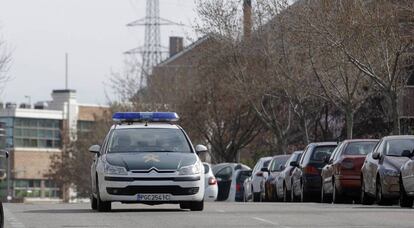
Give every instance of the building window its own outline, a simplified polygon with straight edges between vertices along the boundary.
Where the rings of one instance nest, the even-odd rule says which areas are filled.
[[[61,144],[60,121],[58,120],[42,119],[37,119],[15,118],[14,135],[14,146],[17,147],[45,148],[60,148]]]
[[[0,120],[4,125],[4,128],[6,135],[5,139],[6,143],[6,147],[10,148],[14,146],[13,134],[14,128],[14,118],[6,117],[1,117]]]
[[[93,121],[78,121],[77,124],[77,128],[79,132],[87,132],[91,131],[92,128],[94,123]]]

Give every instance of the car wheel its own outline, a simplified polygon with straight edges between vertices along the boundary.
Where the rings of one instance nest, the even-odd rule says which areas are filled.
[[[204,201],[196,201],[194,202],[190,202],[189,209],[192,211],[202,211],[204,207]]]
[[[301,193],[300,195],[301,199],[300,197],[301,202],[307,202],[308,200],[307,194],[305,192],[304,184],[302,181],[301,186]]]
[[[323,185],[321,188],[321,203],[330,203],[328,199],[327,194],[326,195]]]
[[[190,207],[189,202],[182,202],[179,204],[180,208],[181,209],[190,209]]]
[[[391,205],[392,203],[392,202],[385,199],[383,195],[382,189],[381,182],[378,176],[376,183],[376,200],[378,205]]]
[[[258,193],[253,192],[252,194],[253,196],[253,202],[260,202],[261,200],[261,193],[260,192]]]
[[[4,215],[3,206],[1,202],[0,203],[0,228],[3,228],[4,226]]]
[[[374,203],[374,199],[368,195],[366,191],[365,190],[365,185],[362,178],[361,179],[361,192],[360,201],[362,205],[372,205]]]
[[[297,200],[295,195],[294,186],[292,182],[291,187],[291,202],[296,202]]]
[[[97,197],[97,211],[102,212],[107,212],[111,211],[111,202],[102,201],[100,197],[100,194],[98,180],[96,181]]]
[[[412,208],[413,204],[413,198],[407,195],[407,194],[405,190],[404,186],[402,182],[402,179],[400,179],[400,200],[399,198],[400,207],[407,208]]]
[[[336,187],[335,180],[333,182],[332,190],[333,188],[332,198],[332,202],[335,204],[341,203],[342,198]]]
[[[287,190],[287,188],[285,184],[283,184],[283,202],[288,202],[289,200],[289,194],[290,194]]]
[[[91,204],[91,209],[93,210],[97,210],[97,200],[93,195],[92,193],[90,198]]]

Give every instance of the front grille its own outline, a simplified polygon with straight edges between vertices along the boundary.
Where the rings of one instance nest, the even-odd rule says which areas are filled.
[[[177,186],[129,186],[125,188],[106,188],[108,194],[115,195],[126,195],[147,194],[161,194],[182,195],[193,195],[198,193],[199,189],[199,187],[182,188],[183,187]]]
[[[142,181],[166,181],[185,182],[198,181],[200,180],[200,176],[188,177],[115,177],[105,176],[105,180],[108,181],[119,182],[123,182]]]

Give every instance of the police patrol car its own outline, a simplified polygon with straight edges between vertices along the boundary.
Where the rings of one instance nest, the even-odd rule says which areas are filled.
[[[172,123],[179,120],[177,113],[159,112],[129,112],[127,113],[115,113],[112,119],[116,122],[111,128],[102,145],[94,145],[90,147],[89,151],[96,154],[91,169],[92,188],[91,203],[92,209],[100,211],[111,211],[111,202],[132,203],[139,203],[154,205],[167,203],[172,204],[179,204],[182,209],[189,209],[193,211],[203,211],[204,199],[204,167],[196,153],[208,151],[204,145],[198,145],[194,148],[188,136],[181,127]]]

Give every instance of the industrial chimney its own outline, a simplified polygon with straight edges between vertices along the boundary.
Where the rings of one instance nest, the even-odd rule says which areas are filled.
[[[244,38],[250,38],[252,30],[252,7],[251,0],[244,0],[243,5],[243,11],[244,17],[243,24],[244,34]]]
[[[183,50],[183,38],[181,37],[170,37],[169,50],[170,48],[169,54],[170,52],[170,57],[172,57]]]

